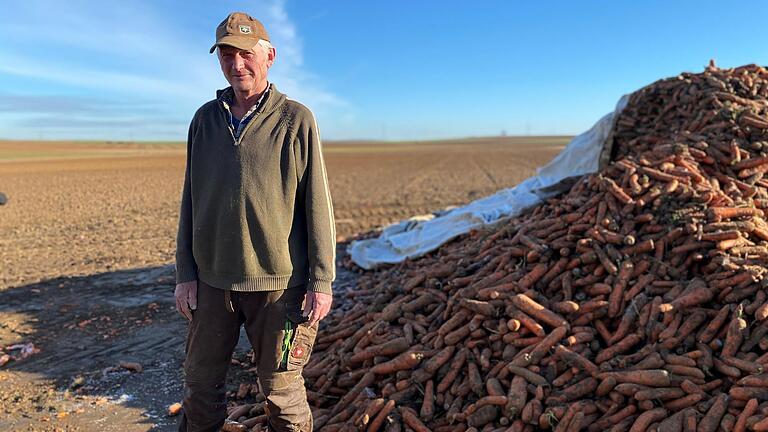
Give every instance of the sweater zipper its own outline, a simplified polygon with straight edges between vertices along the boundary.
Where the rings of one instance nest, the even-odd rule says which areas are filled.
[[[260,112],[258,110],[250,119],[241,133],[239,139],[235,139],[235,146],[239,146],[239,145],[256,118],[259,116]],[[234,139],[234,135],[233,133],[233,137]]]
[[[232,118],[233,116],[229,107],[227,103],[222,101],[223,107],[223,111],[225,111],[225,115],[229,117],[224,119],[227,123],[227,128],[233,140],[233,145],[236,146],[239,144],[235,136],[234,131],[232,124]]]
[[[226,113],[229,117],[227,122],[231,137],[232,137],[234,146],[239,146],[244,136],[251,126],[256,117],[258,117],[264,107],[259,108],[259,110],[254,113],[251,118],[248,122],[240,135],[239,139],[235,137],[234,130],[232,123],[232,118],[233,116],[230,108],[226,102],[223,102],[225,109]]]

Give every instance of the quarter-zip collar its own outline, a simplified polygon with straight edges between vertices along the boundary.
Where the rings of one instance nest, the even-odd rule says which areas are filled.
[[[284,95],[278,91],[274,85],[270,83],[262,94],[259,99],[248,111],[241,120],[236,131],[233,127],[233,115],[231,111],[231,107],[235,102],[234,92],[231,86],[217,92],[217,98],[219,105],[223,110],[228,127],[233,140],[234,145],[239,145],[254,119],[265,112],[270,112],[277,108],[285,99]]]

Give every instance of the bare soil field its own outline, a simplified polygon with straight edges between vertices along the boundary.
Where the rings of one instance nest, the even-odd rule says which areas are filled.
[[[8,203],[0,207],[0,347],[31,342],[39,350],[27,358],[0,366],[0,430],[83,430],[118,431],[175,430],[175,419],[164,416],[165,406],[180,399],[185,321],[174,312],[172,266],[178,205],[184,166],[184,145],[161,143],[41,143],[0,141],[0,191],[8,195]],[[403,143],[351,142],[326,144],[325,156],[340,239],[414,215],[465,203],[518,183],[556,155],[568,141],[568,137],[510,137]],[[141,363],[143,372],[132,372],[118,366],[122,360]],[[354,282],[354,276],[341,270],[337,291]],[[239,345],[237,356],[246,356],[247,343]],[[247,373],[233,367],[234,376]]]

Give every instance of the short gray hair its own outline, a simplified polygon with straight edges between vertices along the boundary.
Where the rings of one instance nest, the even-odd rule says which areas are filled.
[[[269,41],[260,38],[257,44],[259,46],[264,50],[265,54],[269,54],[270,50],[274,48],[273,47]],[[256,44],[253,48],[254,49],[256,49]]]

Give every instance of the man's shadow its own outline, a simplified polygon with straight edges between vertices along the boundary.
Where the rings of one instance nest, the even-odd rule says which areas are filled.
[[[175,280],[172,266],[161,266],[75,277],[62,277],[0,291],[0,347],[15,344],[33,343],[39,351],[23,359],[10,361],[0,369],[22,372],[21,376],[33,380],[37,378],[51,380],[56,384],[57,392],[102,397],[115,404],[138,409],[143,413],[142,423],[158,425],[152,430],[175,430],[176,418],[168,418],[165,412],[168,405],[180,400],[182,393],[182,367],[187,322],[176,312],[173,295]],[[120,363],[139,363],[141,372],[122,367]],[[21,349],[5,350],[14,357],[20,357]]]

